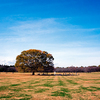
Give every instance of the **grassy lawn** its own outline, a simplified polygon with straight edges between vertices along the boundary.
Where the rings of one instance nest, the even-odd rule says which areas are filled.
[[[97,73],[79,73],[79,75],[77,76],[38,76],[36,75],[32,76],[31,73],[0,73],[0,100],[100,100],[100,72],[95,72]]]

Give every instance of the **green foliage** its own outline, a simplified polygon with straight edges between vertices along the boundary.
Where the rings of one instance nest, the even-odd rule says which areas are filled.
[[[38,89],[40,90],[36,90],[35,93],[41,93],[47,91],[45,90],[50,90],[48,89]]]
[[[20,97],[31,96],[26,94],[21,94],[17,97]]]
[[[71,91],[67,88],[61,88],[61,91],[65,92],[69,92]]]
[[[52,83],[52,81],[48,82],[50,81],[47,82],[41,86],[49,87],[53,87],[55,85],[50,84]]]
[[[54,93],[50,96],[63,96],[63,97],[67,95],[65,94],[67,93],[63,92],[56,91],[51,93]]]
[[[80,88],[84,90],[91,91],[95,91],[100,90],[100,88],[91,86],[89,87],[85,87],[81,86]]]
[[[52,80],[54,79],[47,79],[46,84],[45,82],[42,86],[48,87],[52,87],[55,86],[50,83],[54,82]],[[43,79],[43,81],[44,81],[44,80]]]
[[[17,88],[11,89],[13,88],[9,89],[16,92],[19,92],[23,89],[21,88]]]
[[[63,91],[56,91],[51,93],[54,93],[50,96],[60,96],[65,97],[66,96],[71,99],[72,99],[72,96],[69,94]]]
[[[5,98],[11,98],[13,96],[7,95],[8,96],[4,95],[6,96],[1,96],[0,99]]]
[[[72,80],[67,80],[69,79],[65,80],[71,84],[75,85],[79,84],[77,83]]]
[[[28,85],[27,88],[29,89],[33,89],[35,87],[31,85]]]
[[[59,84],[57,85],[61,86],[65,86],[64,82],[60,80],[60,77],[59,79]]]
[[[10,86],[17,86],[21,84],[19,84],[13,84]]]
[[[0,86],[0,91],[8,89],[8,86]]]
[[[6,95],[5,94],[0,97],[1,100],[10,100],[8,99],[12,100],[16,100],[18,99],[10,99],[14,96],[18,97],[22,97],[22,98],[17,100],[21,100],[29,100],[33,97],[30,95],[17,93],[8,93],[10,94]]]
[[[100,87],[96,87],[92,86],[90,87],[93,88],[99,91],[100,91]]]
[[[20,99],[17,100],[29,100],[33,97],[31,95],[23,94],[18,94],[17,97],[23,97]]]

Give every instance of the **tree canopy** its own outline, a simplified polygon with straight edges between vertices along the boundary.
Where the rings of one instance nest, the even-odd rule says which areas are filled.
[[[30,50],[22,51],[21,54],[16,57],[16,61],[15,66],[18,70],[18,71],[23,72],[33,72],[33,74],[34,76],[34,72],[39,71],[39,70],[42,71],[48,71],[46,72],[51,71],[53,71],[54,66],[53,61],[54,59],[52,55],[45,51],[38,50],[34,49],[28,49]]]

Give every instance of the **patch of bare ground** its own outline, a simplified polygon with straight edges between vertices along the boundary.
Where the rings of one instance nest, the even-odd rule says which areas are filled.
[[[17,100],[15,99],[20,100],[24,98],[22,97],[14,97],[11,99],[14,99]]]
[[[89,84],[88,83],[86,84],[83,83],[83,85],[82,83],[83,87],[88,87],[95,86],[100,87],[100,84],[91,84],[93,83]]]
[[[94,95],[100,99],[100,91],[96,91],[92,93],[96,94]]]
[[[4,95],[8,95],[9,93],[13,93],[15,92],[7,91],[1,91],[0,94],[0,96]]]
[[[98,97],[93,94],[94,93],[87,91],[89,92],[87,92],[83,94],[84,98],[87,98],[89,100],[98,100]]]
[[[85,100],[99,100],[97,96],[95,96],[90,92],[84,92],[80,93],[75,93],[71,95],[74,97],[73,100],[82,100],[80,99]]]
[[[39,94],[37,95],[36,93],[35,96],[34,94],[30,100],[70,100],[68,99],[67,98],[58,96],[59,97],[54,97],[45,95],[41,94],[43,95]]]

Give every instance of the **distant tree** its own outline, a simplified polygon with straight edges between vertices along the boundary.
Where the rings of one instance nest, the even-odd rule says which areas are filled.
[[[53,72],[54,71],[54,67],[50,65],[48,67],[44,67],[44,72],[47,72],[48,75],[48,72]]]
[[[4,71],[4,67],[2,66],[0,66],[0,72],[3,72]]]
[[[16,72],[16,71],[15,67],[9,67],[7,70],[7,72]]]
[[[29,49],[31,50],[22,51],[21,54],[16,57],[16,61],[15,66],[18,70],[19,71],[24,72],[31,71],[32,73],[33,76],[35,72],[42,68],[45,69],[51,66],[52,69],[53,65],[53,61],[54,59],[52,55],[45,51],[38,50],[34,49]]]

